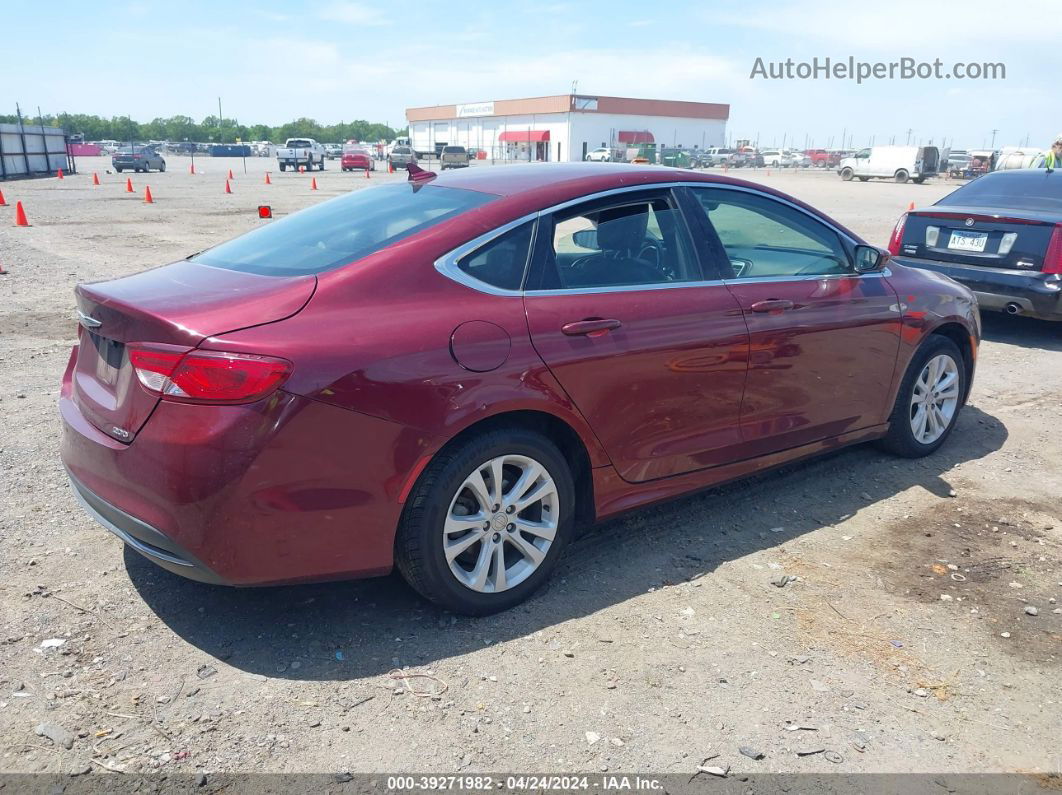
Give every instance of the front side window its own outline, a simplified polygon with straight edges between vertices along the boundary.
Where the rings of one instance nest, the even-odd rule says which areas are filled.
[[[824,224],[803,212],[772,198],[745,192],[713,188],[694,188],[693,192],[703,208],[722,245],[737,278],[753,278],[853,274],[848,256],[837,234]]]
[[[664,195],[652,198],[620,199],[611,204],[592,203],[558,212],[553,217],[552,244],[546,253],[541,285],[542,289],[569,289],[668,284],[700,280],[699,269],[687,240],[685,226],[679,212]]]
[[[508,290],[519,290],[522,284],[524,272],[528,259],[534,223],[530,221],[496,238],[480,248],[457,261],[457,266],[460,270],[473,278],[492,286]]]
[[[496,199],[494,194],[437,186],[402,183],[355,191],[308,208],[196,255],[190,260],[213,266],[253,273],[282,276],[318,273],[356,261],[400,240]]]

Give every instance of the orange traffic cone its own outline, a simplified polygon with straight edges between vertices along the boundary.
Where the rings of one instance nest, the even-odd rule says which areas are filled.
[[[93,171],[93,183],[91,183],[95,186],[99,186],[100,185],[100,181],[97,173]]]
[[[230,180],[234,179],[234,176],[232,171],[231,168],[228,171],[228,179]]]
[[[265,174],[265,178],[264,183],[268,185],[271,184],[271,180],[270,173],[267,171]]]
[[[370,172],[369,168],[366,168],[365,171],[365,178],[368,179],[370,178]]]
[[[30,226],[21,201],[16,201],[16,217],[15,226],[27,227]]]
[[[4,267],[2,263],[0,263],[0,275],[6,275],[9,273]]]
[[[189,173],[192,175],[195,175],[194,163],[193,165],[190,165]]]
[[[0,206],[6,206],[6,201],[3,195],[3,191],[0,191]]]
[[[231,194],[232,190],[229,182],[226,178],[225,187],[225,193],[227,194]]]
[[[911,201],[908,206],[907,210],[909,211],[907,212],[913,211],[915,208],[915,202]]]
[[[770,177],[771,175],[771,171],[768,169],[766,172],[766,176]]]
[[[131,178],[127,178],[126,191],[126,192],[131,193],[135,192],[134,191],[131,180]]]
[[[64,176],[62,168],[57,169],[57,179],[62,180],[64,179]]]
[[[150,186],[146,186],[145,188],[144,203],[153,203],[153,199],[151,191]]]
[[[299,170],[298,168],[299,173],[305,173],[305,167],[303,166],[299,166]]]
[[[390,160],[388,160],[388,173],[392,173],[391,174],[395,173],[394,163]]]
[[[318,188],[315,176],[312,180],[311,185],[311,190],[317,190]]]

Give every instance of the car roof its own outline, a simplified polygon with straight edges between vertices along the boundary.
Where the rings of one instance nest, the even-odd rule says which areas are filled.
[[[572,162],[527,164],[484,167],[443,172],[432,179],[431,185],[480,191],[502,197],[498,209],[514,217],[595,193],[616,189],[672,183],[695,182],[707,185],[718,184],[749,188],[790,202],[830,222],[856,240],[861,238],[818,210],[795,198],[764,185],[730,177],[695,171],[689,169],[619,163]]]

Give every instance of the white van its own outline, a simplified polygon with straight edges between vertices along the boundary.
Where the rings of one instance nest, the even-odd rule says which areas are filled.
[[[898,183],[905,183],[909,180],[920,183],[937,174],[940,161],[939,150],[932,146],[876,146],[860,150],[853,156],[842,159],[838,164],[837,172],[845,182],[857,178],[864,182],[871,178],[883,178],[892,180]]]

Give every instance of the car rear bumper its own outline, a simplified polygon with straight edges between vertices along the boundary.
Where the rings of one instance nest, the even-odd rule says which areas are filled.
[[[404,426],[280,391],[257,403],[234,406],[204,406],[162,401],[131,444],[123,444],[99,431],[82,414],[72,394],[69,368],[58,400],[62,421],[61,458],[88,513],[137,551],[170,571],[196,580],[242,586],[363,577],[384,574],[392,569],[394,536],[411,476],[422,466],[431,442],[423,433]]]
[[[1023,272],[1005,269],[947,263],[917,258],[899,256],[894,258],[900,264],[944,274],[967,287],[977,296],[979,306],[984,309],[1024,315],[1049,320],[1062,321],[1062,279],[1035,271]]]

